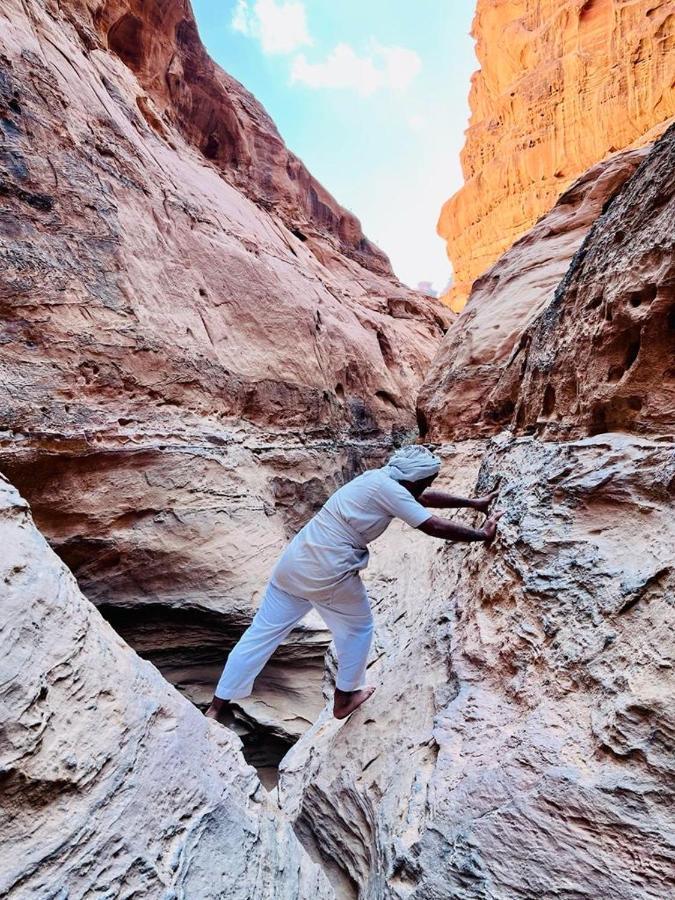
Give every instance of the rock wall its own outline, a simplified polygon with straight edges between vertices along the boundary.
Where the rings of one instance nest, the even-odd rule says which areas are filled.
[[[499,489],[498,506],[506,510],[494,546],[445,544],[395,524],[375,547],[367,580],[376,613],[377,643],[369,672],[376,694],[343,724],[323,714],[282,761],[279,797],[308,853],[323,864],[340,898],[359,900],[448,898],[474,900],[556,897],[656,900],[674,893],[673,705],[675,646],[675,530],[671,513],[675,490],[674,404],[668,377],[673,357],[671,272],[675,125],[651,149],[591,228],[546,308],[526,330],[501,372],[515,366],[514,411],[504,430],[490,439],[450,442],[452,414],[431,415],[430,426],[444,462],[439,486],[464,496]],[[648,351],[642,372],[607,381],[608,358],[630,322],[638,321]],[[642,408],[615,421],[606,415],[594,423],[587,411],[633,385],[646,386]],[[560,240],[549,240],[542,221],[531,237],[552,251],[551,270],[560,264]],[[474,323],[474,343],[491,344],[489,315]],[[560,398],[542,419],[541,404],[551,384]],[[433,409],[457,403],[451,382]],[[561,388],[575,369],[578,387],[575,400]],[[490,302],[508,304],[496,290]],[[550,220],[567,221],[559,208]],[[475,525],[475,512],[459,516]],[[632,408],[615,400],[611,409]],[[509,270],[505,257],[496,273]]]
[[[514,417],[515,429],[556,437],[617,431],[672,436],[675,432],[675,158],[675,123],[653,149],[592,229],[547,308],[524,338],[521,350],[509,361],[510,368],[521,372],[522,382]]]
[[[675,215],[675,128],[673,124],[647,155],[645,150],[621,155],[590,170],[535,227],[530,234],[513,246],[479,282],[464,312],[450,330],[420,392],[418,419],[430,440],[494,433],[503,428],[560,439],[611,431],[672,434],[675,423],[675,280],[673,230]],[[623,181],[621,189],[610,195],[582,243],[580,239],[601,201]],[[576,246],[576,253],[554,292],[550,284]],[[583,199],[579,211],[567,208],[572,198]],[[625,180],[639,161],[634,177]],[[585,203],[585,194],[597,198]]]
[[[608,202],[646,156],[650,148],[619,152],[588,170],[559,198],[555,205],[484,274],[474,282],[468,302],[447,334],[431,364],[418,397],[418,422],[421,434],[431,440],[459,440],[494,434],[512,417],[520,385],[517,367],[509,366],[509,361],[525,330],[551,302],[555,290],[592,225]]]
[[[476,286],[477,296],[447,335],[420,396],[419,423],[445,461],[440,485],[462,495],[496,489],[506,513],[493,548],[445,544],[395,522],[374,548],[366,579],[377,623],[369,673],[377,693],[344,723],[329,716],[334,664],[325,629],[313,618],[283,647],[233,721],[270,788],[277,758],[301,735],[282,762],[279,788],[264,792],[233,734],[206,720],[106,624],[32,526],[24,500],[0,479],[3,600],[2,747],[7,817],[0,832],[1,892],[13,898],[55,896],[280,897],[352,900],[659,899],[675,894],[673,792],[673,494],[675,490],[672,389],[674,126],[653,147],[618,153],[590,168]],[[48,539],[116,630],[198,705],[205,704],[227,649],[244,628],[282,544],[341,482],[382,460],[395,441],[415,436],[415,394],[451,317],[438,304],[396,284],[377,250],[363,243],[332,199],[313,206],[311,176],[299,172],[260,107],[202,54],[186,4],[11,0],[2,8],[0,278],[0,466],[26,494]],[[606,4],[586,4],[576,20],[599,26]],[[616,22],[629,22],[641,3],[615,5]]]
[[[554,205],[558,197],[584,171],[617,150],[652,142],[675,112],[675,15],[671,3],[660,0],[574,0],[513,3],[508,0],[478,0],[472,30],[480,68],[472,77],[469,99],[471,115],[461,159],[465,185],[443,206],[437,232],[446,240],[456,282],[447,298],[453,309],[461,309],[470,293],[472,282]]]
[[[372,698],[343,724],[323,714],[281,763],[280,800],[310,854],[324,865],[340,898],[437,900],[565,897],[655,900],[673,894],[673,735],[674,589],[672,500],[675,489],[674,444],[619,435],[604,435],[575,442],[542,442],[532,437],[442,445],[442,488],[470,494],[500,485],[499,505],[508,509],[493,548],[445,544],[395,524],[375,546],[367,581],[375,609],[377,642],[368,679],[378,686]]]
[[[262,898],[335,897],[322,871],[306,857],[291,828],[243,760],[236,735],[205,718],[123,642],[79,591],[76,581],[34,527],[27,504],[0,475],[0,578],[2,585],[0,744],[3,801],[0,816],[0,894],[9,898],[136,896],[188,898]]]
[[[384,255],[364,238],[357,221],[328,195],[284,145],[262,106],[205,55],[187,2],[47,2],[8,0],[0,13],[0,466],[31,503],[38,525],[75,574],[83,590],[131,640],[143,641],[148,655],[194,699],[205,703],[227,650],[248,622],[276,555],[290,534],[336,486],[415,427],[414,395],[451,316],[439,302],[405,288],[393,278]],[[321,705],[315,671],[327,641],[324,628],[314,620],[288,650],[308,679],[295,692],[273,671],[256,709],[269,722],[271,696],[278,734],[289,741]],[[152,647],[142,637],[143,621],[158,624]],[[128,612],[143,606],[143,619],[130,626]]]

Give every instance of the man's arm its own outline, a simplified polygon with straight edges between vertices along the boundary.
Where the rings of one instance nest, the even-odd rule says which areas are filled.
[[[495,514],[486,520],[484,527],[480,529],[471,528],[433,515],[418,526],[418,530],[430,536],[458,542],[482,541],[489,545],[494,540],[498,520],[504,514],[500,512]]]
[[[454,496],[448,493],[436,490],[427,489],[418,497],[418,502],[423,506],[429,508],[471,508],[486,512],[491,502],[496,498],[498,491],[494,491],[482,497],[472,498],[466,498]]]

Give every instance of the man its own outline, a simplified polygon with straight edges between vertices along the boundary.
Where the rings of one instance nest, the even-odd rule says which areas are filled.
[[[250,695],[254,680],[276,648],[313,606],[332,631],[338,663],[333,715],[342,720],[362,704],[374,692],[374,687],[365,685],[366,664],[373,634],[373,620],[366,591],[358,572],[368,564],[367,544],[382,534],[395,516],[429,536],[460,542],[474,541],[493,542],[500,513],[488,518],[482,529],[470,528],[433,515],[427,508],[472,508],[486,514],[497,492],[469,500],[429,489],[440,469],[441,459],[422,446],[414,444],[395,452],[384,467],[365,472],[336,491],[316,514],[293,538],[275,565],[260,606],[248,628],[230,654],[206,715],[216,719],[227,710],[229,701]]]

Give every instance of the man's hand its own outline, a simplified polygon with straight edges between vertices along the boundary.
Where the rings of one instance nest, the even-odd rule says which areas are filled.
[[[499,490],[495,490],[490,493],[481,497],[473,498],[471,501],[471,506],[475,509],[486,514],[487,514],[489,507],[499,494]]]
[[[486,546],[490,546],[496,535],[498,521],[503,516],[504,511],[494,513],[489,519],[487,519],[482,529],[485,535],[484,539]]]

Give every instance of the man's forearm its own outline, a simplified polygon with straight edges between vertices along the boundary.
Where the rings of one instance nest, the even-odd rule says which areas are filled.
[[[442,539],[461,542],[486,541],[488,537],[484,529],[476,529],[438,517],[433,516],[429,519],[418,526],[419,530],[428,535]]]
[[[418,500],[423,506],[431,508],[475,508],[476,504],[474,499],[459,497],[440,491],[426,489],[420,496]]]

